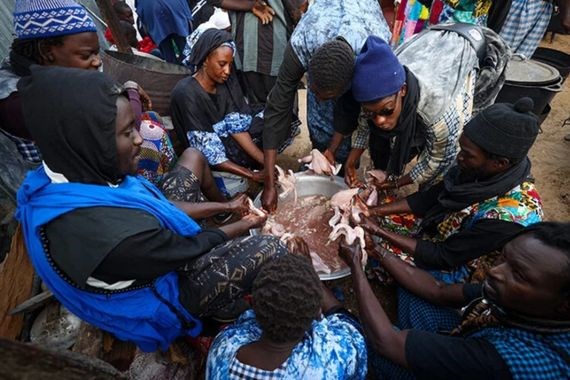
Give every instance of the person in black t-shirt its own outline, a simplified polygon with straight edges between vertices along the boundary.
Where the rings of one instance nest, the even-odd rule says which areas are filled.
[[[377,378],[464,379],[554,379],[570,378],[570,370],[570,223],[549,223],[535,224],[516,236],[503,248],[504,262],[492,268],[482,284],[445,284],[437,281],[426,272],[408,265],[387,251],[371,248],[368,252],[377,256],[383,265],[402,286],[419,296],[441,305],[459,306],[468,304],[463,315],[463,319],[448,336],[419,330],[401,330],[394,328],[371,289],[362,269],[360,247],[341,244],[340,254],[351,267],[354,290],[359,304],[360,316],[370,348],[371,364]]]

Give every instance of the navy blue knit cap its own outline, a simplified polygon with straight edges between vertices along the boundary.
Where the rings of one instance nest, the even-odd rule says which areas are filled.
[[[369,36],[356,60],[355,68],[352,83],[352,90],[355,100],[359,102],[370,102],[378,100],[394,94],[398,92],[405,82],[406,77],[404,68],[387,43],[382,39],[376,36]]]
[[[84,8],[73,0],[16,0],[14,12],[14,27],[17,38],[22,39],[48,38],[85,32],[97,32],[95,24]]]

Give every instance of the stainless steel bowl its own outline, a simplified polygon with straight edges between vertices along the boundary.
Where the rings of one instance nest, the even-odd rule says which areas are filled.
[[[317,195],[322,195],[330,197],[339,191],[344,190],[348,188],[343,179],[337,176],[328,177],[326,176],[310,174],[306,174],[306,172],[295,172],[297,193],[298,197]],[[350,269],[347,267],[339,271],[328,274],[319,274],[320,280],[332,280],[342,278],[350,275]],[[254,205],[257,207],[261,207],[261,193],[254,199]],[[250,229],[250,234],[254,236],[260,234],[260,229]],[[279,202],[283,202],[294,194],[289,194],[283,198],[279,197]]]

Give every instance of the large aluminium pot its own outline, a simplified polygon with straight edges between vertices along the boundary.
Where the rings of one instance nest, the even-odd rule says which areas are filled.
[[[327,197],[330,197],[339,191],[344,190],[348,188],[343,179],[337,176],[327,177],[328,176],[307,174],[306,172],[295,172],[297,193],[298,197],[302,197],[316,195],[323,195]],[[329,274],[319,274],[319,278],[322,280],[333,280],[342,278],[350,275],[350,269],[345,267],[336,272],[333,272]],[[256,207],[261,207],[261,194],[259,194],[253,202]],[[250,229],[250,235],[254,236],[260,234],[260,229]],[[281,202],[294,195],[290,194],[284,199],[278,199]]]
[[[123,83],[129,80],[135,81],[142,87],[152,100],[153,106],[153,110],[162,115],[170,115],[170,95],[175,85],[182,79],[191,74],[191,71],[185,67],[148,58],[135,55],[130,55],[114,51],[107,50],[101,54],[104,72],[112,77],[119,82]]]
[[[549,103],[560,90],[561,92],[563,79],[558,70],[554,67],[545,63],[530,59],[530,60],[515,56],[509,61],[506,74],[506,81],[503,87],[499,93],[495,102],[499,103],[503,102],[514,103],[519,99],[523,97],[529,97],[533,99],[534,103],[534,107],[533,112],[537,115],[541,115]]]

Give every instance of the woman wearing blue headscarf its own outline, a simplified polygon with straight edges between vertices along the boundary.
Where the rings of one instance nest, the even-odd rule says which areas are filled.
[[[42,153],[44,163],[26,178],[19,191],[17,216],[23,227],[26,244],[33,264],[38,274],[61,303],[80,318],[125,340],[132,341],[145,351],[164,349],[178,336],[200,334],[202,317],[233,317],[243,310],[241,296],[250,290],[251,284],[262,264],[286,251],[279,241],[270,237],[235,238],[264,222],[264,217],[247,215],[237,222],[215,229],[202,229],[197,223],[164,197],[158,189],[135,173],[142,140],[136,128],[134,116],[124,89],[104,74],[82,70],[33,66],[29,77],[22,79],[19,84],[26,124]]]

